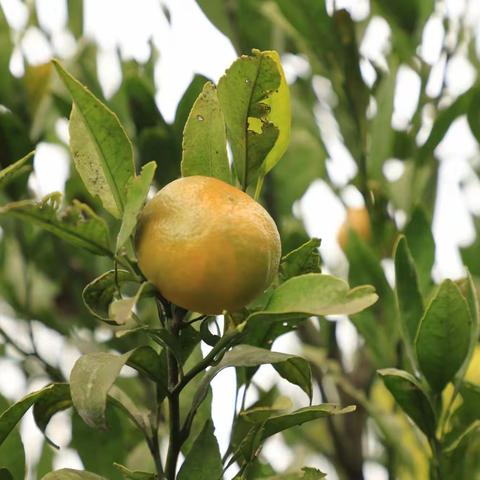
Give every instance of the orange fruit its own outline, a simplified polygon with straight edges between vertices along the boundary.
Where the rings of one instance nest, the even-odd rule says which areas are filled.
[[[148,202],[140,214],[135,243],[139,267],[145,276],[167,300],[186,309],[207,314],[221,314],[224,310],[236,311],[245,306],[268,287],[277,273],[281,254],[280,237],[274,221],[263,207],[242,191],[218,179],[201,176],[190,176],[173,181],[158,192],[154,198]]]
[[[368,211],[363,207],[361,208],[351,208],[347,209],[347,215],[346,219],[339,229],[337,236],[337,241],[342,249],[346,248],[348,237],[348,232],[351,228],[359,237],[368,242],[371,236],[371,226]]]

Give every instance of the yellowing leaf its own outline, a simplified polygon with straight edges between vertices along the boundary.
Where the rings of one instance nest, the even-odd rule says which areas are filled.
[[[269,119],[279,130],[279,134],[273,148],[270,151],[265,158],[263,165],[263,173],[265,174],[272,169],[284,154],[289,144],[291,132],[291,110],[290,93],[283,69],[280,62],[279,54],[275,51],[266,51],[261,53],[267,56],[275,61],[280,75],[280,84],[277,90],[265,99],[265,103],[270,106],[270,114]]]
[[[228,139],[231,146],[235,168],[241,187],[245,190],[258,179],[260,185],[264,176],[278,161],[286,150],[290,136],[290,122],[291,112],[289,91],[277,52],[271,51],[262,52],[254,49],[251,56],[243,56],[235,61],[218,83],[218,98],[224,115]]]

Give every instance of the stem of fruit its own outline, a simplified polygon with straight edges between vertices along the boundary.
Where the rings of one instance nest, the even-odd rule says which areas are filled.
[[[139,279],[140,279],[140,277],[138,273],[132,265],[129,260],[124,257],[118,255],[114,255],[114,260],[120,265],[130,272],[134,278]]]
[[[259,199],[263,185],[264,180],[264,176],[262,175],[260,175],[257,181],[256,188],[254,196],[254,200],[257,201]]]
[[[179,372],[177,360],[172,351],[168,348],[167,356],[168,378],[168,386],[171,394],[168,396],[169,418],[169,444],[165,468],[165,473],[167,480],[175,480],[176,469],[178,458],[183,441],[180,426],[180,408],[179,399],[180,391],[175,389],[179,379]],[[181,326],[181,318],[177,317],[174,312],[172,316],[171,327],[171,334],[178,336]]]

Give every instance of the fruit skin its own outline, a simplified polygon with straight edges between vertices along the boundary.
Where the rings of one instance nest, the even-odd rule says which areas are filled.
[[[368,242],[371,237],[371,226],[368,211],[363,207],[361,208],[351,208],[347,209],[347,218],[341,226],[337,235],[337,240],[342,250],[346,249],[348,237],[348,232],[351,228],[359,237]]]
[[[220,314],[223,310],[232,311],[239,310],[264,291],[273,280],[278,270],[281,254],[280,237],[274,221],[263,207],[242,191],[218,179],[201,176],[190,176],[173,181],[158,192],[154,198],[148,202],[140,214],[135,242],[139,267],[147,279],[152,282],[166,299],[186,309],[207,314]]]

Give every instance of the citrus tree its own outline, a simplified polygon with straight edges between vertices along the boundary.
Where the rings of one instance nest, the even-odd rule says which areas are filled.
[[[479,240],[461,252],[466,266],[464,279],[433,281],[435,251],[431,219],[436,206],[439,172],[436,149],[455,120],[466,115],[471,132],[478,138],[478,87],[475,83],[455,98],[444,83],[433,97],[427,85],[435,65],[419,56],[418,47],[428,19],[443,20],[446,39],[442,48],[447,65],[462,51],[476,69],[478,62],[468,21],[457,25],[434,0],[399,3],[371,0],[370,14],[355,22],[348,10],[327,8],[323,0],[196,1],[214,25],[230,39],[239,56],[216,83],[196,75],[179,103],[173,123],[166,123],[154,102],[155,47],[148,62],[122,61],[122,85],[110,100],[104,97],[95,66],[96,45],[82,38],[82,1],[69,1],[69,29],[78,41],[75,57],[26,67],[24,77],[13,77],[8,67],[15,43],[0,9],[0,155],[1,219],[0,292],[10,328],[0,327],[4,356],[19,365],[30,385],[43,384],[15,402],[0,398],[0,479],[24,479],[29,469],[32,479],[308,479],[325,478],[315,459],[320,458],[342,479],[363,479],[368,462],[383,465],[390,478],[471,479],[480,474],[478,461],[480,385],[477,372]],[[346,221],[335,235],[348,261],[348,279],[319,255],[319,238],[310,238],[294,206],[315,179],[321,179],[342,202],[348,185],[359,190],[364,206],[348,209]],[[35,145],[45,140],[68,148],[72,166],[64,194],[56,192],[35,199],[31,187]],[[224,369],[235,368],[234,414],[228,445],[218,445],[212,418],[212,380]],[[347,185],[336,182],[328,167],[329,143],[317,110],[330,113],[357,168]],[[402,67],[408,66],[421,81],[416,111],[403,129],[391,127],[396,85]],[[368,82],[360,64],[366,61],[359,46],[369,24],[381,18],[388,23],[392,38],[385,65],[369,62],[375,78]],[[47,430],[52,416],[67,409],[71,417],[73,447],[85,469],[54,469],[56,440]],[[81,352],[72,369],[48,360],[37,333],[39,326]],[[19,423],[30,408],[44,439],[40,457],[27,468]],[[349,367],[339,341],[334,314],[348,316],[362,340]],[[275,435],[280,436],[296,456],[286,472],[279,472],[261,448]],[[267,364],[302,393],[302,403],[283,394],[279,385],[266,389],[255,377],[260,366]],[[302,356],[275,351],[275,340],[292,331],[301,339]],[[281,59],[285,53],[307,62],[306,72],[287,83]],[[392,157],[400,160],[403,174],[395,181],[388,180],[385,169]],[[56,126],[60,118],[68,118],[68,146]],[[329,84],[330,96],[322,99],[315,86],[321,78]],[[39,25],[33,7],[28,25]],[[390,281],[388,265],[392,265],[395,281]]]

